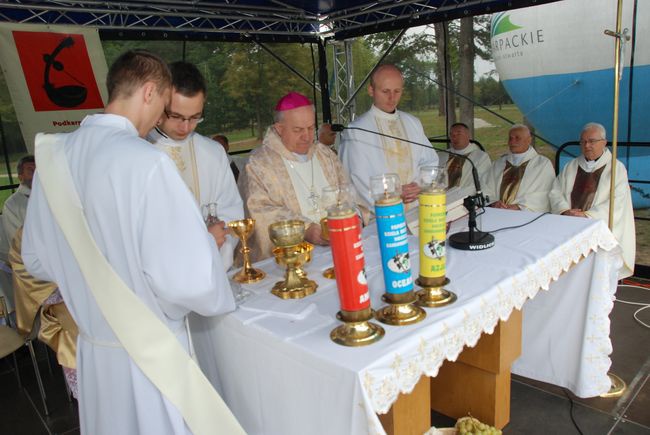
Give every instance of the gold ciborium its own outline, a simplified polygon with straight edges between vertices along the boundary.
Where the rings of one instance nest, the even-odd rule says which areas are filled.
[[[251,251],[247,244],[247,240],[254,229],[255,220],[250,218],[241,220],[231,221],[227,225],[240,240],[242,246],[240,250],[243,256],[243,267],[233,278],[236,282],[243,283],[252,283],[261,280],[265,277],[265,273],[263,271],[253,268],[251,264],[249,255]]]
[[[305,222],[298,220],[289,220],[274,223],[269,226],[269,235],[272,241],[276,246],[273,251],[277,263],[286,267],[285,280],[277,282],[273,287],[271,293],[283,299],[298,299],[312,294],[316,291],[317,285],[314,281],[307,279],[306,274],[302,268],[303,265],[311,261],[311,254],[314,246],[304,241]]]
[[[321,238],[324,240],[329,241],[329,232],[327,224],[327,217],[321,219],[320,223],[321,227]],[[323,271],[322,275],[326,278],[331,279],[335,279],[335,270],[333,266]]]

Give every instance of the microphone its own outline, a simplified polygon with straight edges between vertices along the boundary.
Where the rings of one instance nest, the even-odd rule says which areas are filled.
[[[437,149],[432,146],[383,133],[358,127],[347,127],[341,124],[331,124],[332,131],[337,132],[341,132],[345,130],[357,130],[372,134],[406,142],[411,144],[428,148],[451,155],[460,157],[469,162],[472,168],[472,173],[476,194],[466,197],[463,204],[468,211],[469,215],[468,221],[469,231],[456,233],[449,237],[450,246],[462,250],[481,250],[491,248],[494,244],[494,235],[476,230],[476,207],[483,209],[490,200],[482,193],[477,169],[473,161],[467,156],[453,153],[449,150]]]

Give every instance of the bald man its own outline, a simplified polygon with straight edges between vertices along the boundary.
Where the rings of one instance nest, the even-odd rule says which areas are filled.
[[[433,148],[425,148],[402,141],[384,137],[374,134],[356,130],[346,130],[342,137],[340,155],[344,167],[348,172],[353,183],[369,210],[374,209],[369,186],[369,177],[386,173],[395,173],[399,175],[402,186],[402,198],[407,207],[415,204],[420,190],[416,182],[420,167],[438,164],[438,157]],[[398,68],[393,65],[386,64],[378,67],[371,76],[368,92],[374,102],[369,111],[357,118],[350,126],[390,135],[423,144],[430,144],[425,134],[420,120],[414,116],[396,109],[402,96],[404,82],[402,74]]]
[[[554,181],[555,175],[552,164],[548,158],[538,154],[532,146],[532,136],[528,127],[521,124],[515,124],[510,128],[508,144],[509,151],[493,163],[491,168],[487,175],[484,190],[492,202],[491,207],[514,210],[527,210],[541,212],[548,212],[550,208],[548,196]]]

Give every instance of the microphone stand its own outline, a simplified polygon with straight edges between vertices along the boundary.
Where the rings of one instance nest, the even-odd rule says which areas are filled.
[[[467,250],[474,251],[487,249],[493,247],[495,243],[493,234],[477,230],[476,216],[476,208],[484,209],[490,199],[482,194],[478,173],[475,164],[467,156],[453,153],[448,150],[436,149],[432,146],[423,144],[417,142],[383,133],[366,129],[359,127],[347,127],[340,124],[332,124],[331,129],[335,132],[341,132],[344,130],[357,130],[380,136],[402,141],[415,145],[420,146],[463,158],[471,164],[473,178],[476,194],[465,197],[463,204],[468,211],[468,221],[469,231],[456,233],[449,237],[449,245],[454,248],[461,250]]]

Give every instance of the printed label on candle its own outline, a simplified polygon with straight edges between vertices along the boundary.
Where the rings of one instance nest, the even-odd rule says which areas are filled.
[[[328,216],[327,222],[338,290],[341,310],[350,312],[363,310],[370,306],[370,299],[365,270],[365,263],[361,238],[361,224],[358,216],[353,211],[350,215],[342,216]]]
[[[408,249],[408,236],[403,204],[400,200],[397,204],[384,205],[380,203],[375,204],[376,219],[386,292],[391,293],[404,293],[413,289],[413,281],[411,271],[410,257]]]
[[[423,193],[419,194],[419,222],[420,254],[420,275],[429,278],[436,278],[445,276],[446,251],[445,247],[446,233],[446,196],[444,190],[439,192]]]

